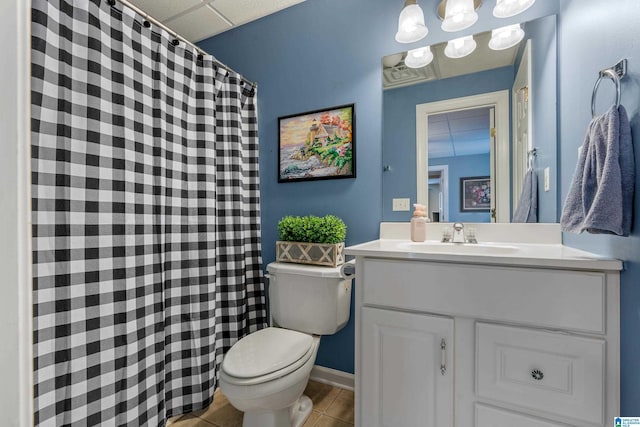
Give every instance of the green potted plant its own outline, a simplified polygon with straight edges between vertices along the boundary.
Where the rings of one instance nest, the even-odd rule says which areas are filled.
[[[310,215],[305,217],[293,216],[285,216],[278,222],[279,239],[276,243],[276,255],[277,261],[336,267],[344,263],[344,242],[346,235],[346,225],[341,219],[333,215],[328,215],[320,217]]]

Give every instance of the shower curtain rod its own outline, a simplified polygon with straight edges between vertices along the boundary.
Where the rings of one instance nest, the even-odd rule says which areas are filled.
[[[142,10],[128,1],[129,0],[108,0],[108,4],[111,6],[115,6],[116,2],[120,2],[123,6],[127,7],[142,16],[148,21],[152,22],[169,33],[173,35],[173,37],[182,41],[186,44],[196,49],[202,55],[212,56],[207,52],[169,28],[165,25]],[[215,63],[228,71],[236,72],[220,61],[212,57]],[[254,88],[257,88],[258,84],[242,77],[243,81],[249,84]]]

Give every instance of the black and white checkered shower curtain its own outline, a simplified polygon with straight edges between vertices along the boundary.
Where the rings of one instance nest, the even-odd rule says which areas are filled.
[[[211,57],[198,58],[196,51],[182,44],[175,47],[169,34],[150,25],[128,8],[98,0],[32,0],[32,170],[35,423],[39,426],[161,426],[166,417],[207,407],[216,386],[218,369],[225,351],[242,336],[266,325],[260,245],[257,120],[255,91],[237,74],[218,67]]]

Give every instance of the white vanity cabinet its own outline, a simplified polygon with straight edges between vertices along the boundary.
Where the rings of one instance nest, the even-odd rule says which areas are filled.
[[[361,250],[350,251],[356,257],[356,427],[569,427],[607,427],[619,409],[619,262],[581,262],[510,259],[499,257],[440,257],[434,261],[429,256]]]

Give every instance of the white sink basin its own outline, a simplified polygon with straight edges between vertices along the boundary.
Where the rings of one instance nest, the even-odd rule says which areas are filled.
[[[455,254],[484,255],[514,254],[520,251],[519,247],[501,244],[489,243],[479,243],[475,244],[463,243],[419,242],[399,243],[399,248],[414,252],[438,253]]]

